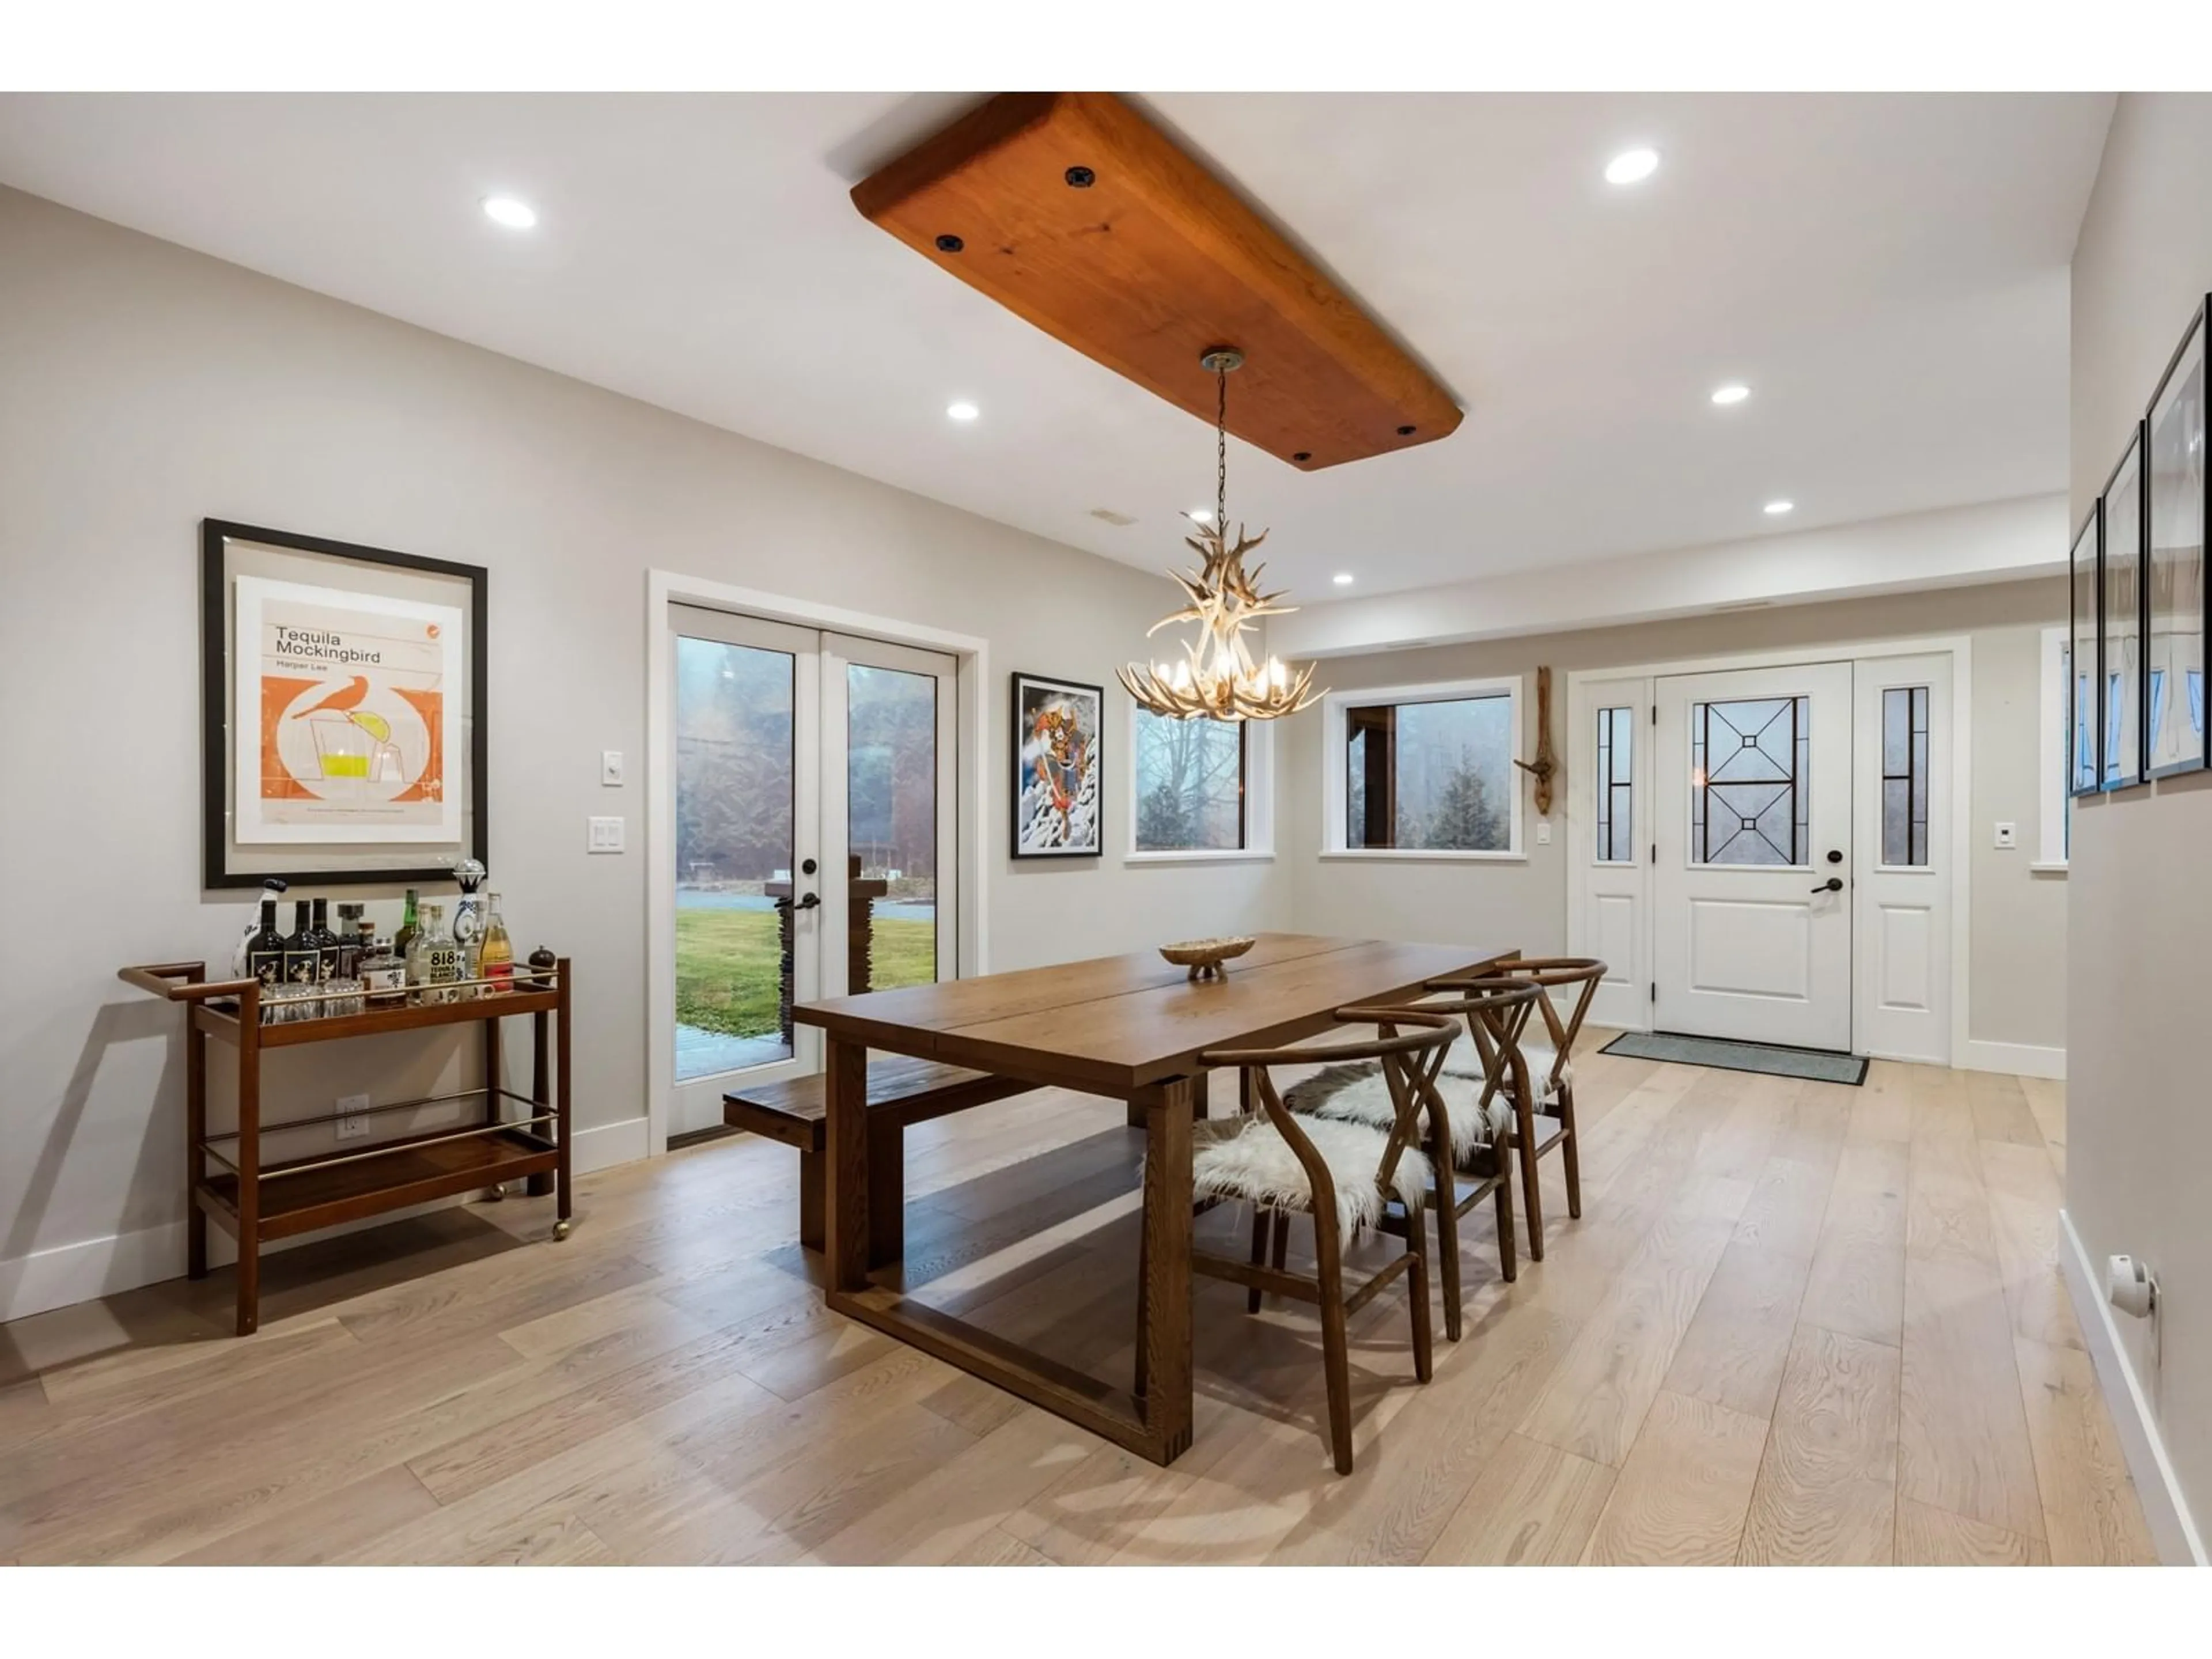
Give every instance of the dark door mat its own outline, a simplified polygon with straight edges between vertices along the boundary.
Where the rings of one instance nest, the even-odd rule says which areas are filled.
[[[1604,1047],[1601,1053],[1656,1060],[1860,1086],[1863,1084],[1869,1063],[1865,1057],[1840,1053],[1664,1033],[1623,1033]]]

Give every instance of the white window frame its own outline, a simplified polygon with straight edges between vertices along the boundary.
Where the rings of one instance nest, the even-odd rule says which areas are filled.
[[[2067,790],[2067,702],[2069,691],[2066,660],[2069,629],[2055,625],[2041,630],[2039,736],[2039,829],[2036,855],[2029,868],[2035,873],[2064,875],[2068,870],[2066,815],[2070,807]]]
[[[1125,701],[1128,711],[1124,751],[1128,757],[1128,781],[1123,792],[1127,803],[1125,866],[1272,862],[1274,857],[1274,721],[1246,721],[1243,756],[1243,848],[1139,850],[1137,828],[1139,796],[1137,775],[1138,726],[1142,710],[1133,699]]]
[[[1524,680],[1520,675],[1328,693],[1322,701],[1322,835],[1319,856],[1322,860],[1384,862],[1525,863],[1523,791],[1517,769],[1510,775],[1508,848],[1503,850],[1353,848],[1347,845],[1346,828],[1346,710],[1353,707],[1459,701],[1501,696],[1510,698],[1509,730],[1514,735],[1517,760],[1526,745]]]

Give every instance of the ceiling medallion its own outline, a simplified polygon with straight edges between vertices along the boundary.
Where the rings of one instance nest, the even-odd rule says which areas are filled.
[[[1277,604],[1283,593],[1259,592],[1257,582],[1264,564],[1246,572],[1243,557],[1265,540],[1267,531],[1247,539],[1240,524],[1235,545],[1229,544],[1225,501],[1226,377],[1244,362],[1242,351],[1218,346],[1203,354],[1200,362],[1217,378],[1217,501],[1211,523],[1200,522],[1186,544],[1202,558],[1200,573],[1170,572],[1188,597],[1190,605],[1153,625],[1147,636],[1182,622],[1197,623],[1197,638],[1184,643],[1182,662],[1128,665],[1116,672],[1122,685],[1140,706],[1164,717],[1230,721],[1271,720],[1299,712],[1324,694],[1310,689],[1312,665],[1293,671],[1271,654],[1264,666],[1255,663],[1243,636],[1258,617],[1289,613],[1297,608]]]

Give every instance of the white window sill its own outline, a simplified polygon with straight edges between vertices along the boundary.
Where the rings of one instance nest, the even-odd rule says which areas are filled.
[[[2069,870],[2069,863],[2066,860],[2039,860],[2031,862],[2029,868],[2032,874],[2066,876]]]
[[[1462,851],[1431,849],[1363,848],[1324,850],[1317,855],[1323,861],[1420,862],[1449,862],[1526,864],[1528,860],[1527,853],[1513,851]]]
[[[1271,863],[1275,856],[1271,849],[1188,849],[1134,852],[1125,855],[1123,862],[1127,866],[1206,864]]]

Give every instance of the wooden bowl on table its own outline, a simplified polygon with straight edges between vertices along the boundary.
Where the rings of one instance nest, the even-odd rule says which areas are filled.
[[[1249,951],[1256,941],[1253,936],[1233,936],[1186,941],[1158,947],[1163,958],[1172,964],[1188,966],[1189,981],[1218,980],[1225,976],[1225,963]]]

